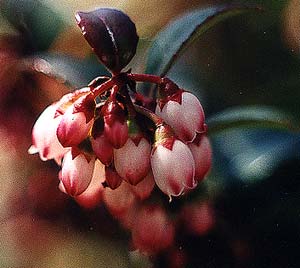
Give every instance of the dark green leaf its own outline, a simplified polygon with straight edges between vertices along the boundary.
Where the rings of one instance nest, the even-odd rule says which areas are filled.
[[[104,65],[113,72],[119,72],[127,65],[135,54],[138,41],[135,25],[126,14],[118,10],[106,8],[101,8],[91,12],[78,12],[76,15],[77,22],[84,36],[93,49],[96,54]]]
[[[27,69],[33,71],[42,73],[60,82],[68,85],[73,88],[78,88],[86,86],[93,79],[98,76],[109,75],[106,69],[94,59],[86,59],[82,60],[68,55],[44,53],[36,55],[25,60],[25,65]]]
[[[192,11],[168,25],[165,29],[158,34],[153,43],[149,51],[148,60],[146,67],[146,73],[149,73],[164,76],[169,70],[173,63],[183,52],[190,44],[213,26],[229,17],[247,12],[255,8],[239,7],[215,6],[203,9],[203,8]]]
[[[295,119],[290,115],[274,108],[263,106],[248,106],[243,107],[238,107],[230,108],[215,115],[207,119],[207,123],[210,134],[214,134],[228,128],[235,128],[244,126],[254,128],[269,128],[286,130],[291,131],[300,131],[300,128],[297,123]]]

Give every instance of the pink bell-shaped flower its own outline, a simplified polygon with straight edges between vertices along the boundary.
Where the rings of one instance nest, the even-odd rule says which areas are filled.
[[[107,166],[111,164],[113,157],[113,148],[111,144],[108,140],[105,135],[101,135],[95,138],[91,137],[91,142],[92,148],[96,156],[103,164]]]
[[[148,198],[153,190],[154,189],[155,183],[152,171],[150,170],[149,172],[143,180],[136,185],[130,185],[130,187],[135,196],[141,200],[144,200]]]
[[[30,154],[39,153],[41,160],[45,161],[51,159],[55,159],[59,162],[61,158],[68,149],[64,148],[60,143],[58,139],[56,134],[57,128],[63,116],[55,116],[56,110],[58,106],[56,102],[45,109],[37,120],[33,128],[32,133],[32,145],[28,151]]]
[[[106,166],[105,169],[105,180],[104,184],[105,186],[110,188],[114,190],[114,189],[118,188],[121,184],[123,180],[122,179],[115,169],[116,168],[112,165],[110,166]]]
[[[73,158],[72,151],[70,151],[65,154],[62,165],[61,177],[61,181],[63,185],[62,189],[68,194],[72,196],[76,196],[82,194],[88,187],[91,181],[93,174],[95,163],[95,158],[90,159],[88,160],[84,154],[79,154]]]
[[[151,145],[144,137],[137,139],[128,138],[128,139],[124,146],[119,149],[114,149],[114,159],[115,167],[118,173],[124,180],[133,185],[137,184],[147,175],[150,168],[150,161]]]
[[[173,136],[168,136],[169,129],[164,125],[155,131],[163,138],[158,138],[151,153],[151,165],[155,182],[162,191],[169,196],[170,200],[172,196],[178,196],[185,193],[186,190],[195,188],[197,184],[194,177],[195,173],[195,165],[192,153],[187,145]]]
[[[124,109],[121,104],[116,101],[110,101],[103,106],[101,112],[103,114],[104,124],[104,134],[109,141],[112,145],[113,147],[117,149],[122,147],[126,142],[128,138],[128,128]]]
[[[204,123],[205,117],[203,109],[197,97],[191,93],[181,90],[180,90],[171,96],[164,99],[160,100],[156,108],[156,114],[163,118],[166,123],[170,125],[173,129],[175,133],[181,140],[186,141],[192,141],[195,137],[197,132],[203,132],[204,127]]]
[[[57,129],[57,136],[60,143],[65,147],[77,146],[79,144],[87,137],[93,123],[93,116],[95,105],[92,95],[87,95],[82,97],[81,97],[68,108],[62,117]]]
[[[75,199],[78,204],[83,207],[87,209],[92,209],[94,208],[101,202],[103,194],[104,188],[102,184],[105,180],[105,176],[104,171],[105,166],[98,160],[96,160],[92,178],[90,183],[86,190],[82,193],[81,194],[76,196]]]
[[[113,190],[108,187],[105,188],[103,194],[103,198],[106,205],[112,215],[119,219],[126,217],[127,213],[134,204],[136,200],[136,198],[134,194],[131,190],[128,183],[124,182],[118,187],[119,188]]]
[[[172,223],[168,218],[165,211],[159,206],[155,205],[150,205],[146,206],[142,206],[136,214],[134,223],[132,227],[132,237],[133,245],[141,252],[149,255],[158,253],[161,251],[166,249],[171,246],[174,240],[174,227]]]
[[[212,151],[210,143],[208,137],[204,135],[200,134],[199,133],[193,142],[188,144],[189,147],[192,153],[195,163],[195,178],[198,182],[203,180],[204,177],[208,172],[211,166],[212,162]]]

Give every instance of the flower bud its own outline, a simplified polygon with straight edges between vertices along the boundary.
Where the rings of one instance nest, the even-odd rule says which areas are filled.
[[[156,205],[149,205],[143,207],[136,213],[135,217],[135,221],[132,227],[132,238],[134,246],[138,249],[143,253],[148,254],[155,254],[161,251],[166,249],[171,246],[174,240],[174,227],[172,223],[168,218],[165,211],[160,207]]]
[[[196,187],[196,183],[194,179],[195,170],[195,166],[193,156],[188,146],[181,141],[175,138],[174,136],[168,137],[164,134],[165,138],[161,139],[156,142],[151,154],[151,165],[153,173],[154,179],[157,185],[163,192],[169,196],[170,200],[172,196],[178,196],[184,193],[186,189],[192,189]]]
[[[193,143],[188,144],[189,147],[192,153],[195,163],[195,179],[198,181],[202,181],[205,175],[206,175],[210,168],[212,163],[212,152],[210,143],[208,137],[200,134],[199,133],[193,142]]]
[[[32,145],[28,151],[30,154],[39,153],[41,159],[44,161],[51,159],[60,159],[68,149],[63,148],[58,139],[56,134],[57,128],[62,118],[62,116],[55,117],[57,107],[56,103],[47,107],[40,116],[36,122],[33,128],[32,133]]]
[[[65,192],[72,196],[77,196],[84,192],[88,187],[91,181],[93,173],[95,163],[95,159],[87,160],[84,154],[78,154],[73,160],[72,152],[70,151],[65,154],[62,165],[61,181],[64,187]]]
[[[96,156],[103,164],[107,166],[111,164],[113,157],[113,148],[111,144],[106,137],[104,134],[101,135],[95,138],[91,137],[91,142],[92,148]]]
[[[186,141],[192,141],[195,137],[197,132],[203,132],[204,128],[204,122],[205,118],[203,109],[199,101],[196,96],[191,93],[180,90],[171,96],[161,100],[158,104],[156,108],[156,114],[163,118],[166,123],[170,125],[173,129],[175,133],[181,140]]]
[[[120,103],[113,101],[106,103],[103,107],[101,111],[103,115],[104,121],[104,134],[109,141],[112,145],[113,147],[117,149],[122,147],[126,142],[128,138],[128,128],[126,120],[126,117],[124,109],[121,105]]]
[[[113,166],[106,166],[105,169],[105,180],[104,185],[112,189],[116,189],[117,188],[121,185],[122,181],[122,179]]]
[[[93,123],[92,116],[95,106],[94,100],[90,98],[91,94],[87,96],[84,96],[79,98],[75,103],[68,108],[62,117],[62,119],[59,124],[57,130],[57,135],[58,139],[63,146],[66,147],[76,146],[84,140],[87,136],[91,128]]]
[[[122,148],[114,150],[114,159],[115,167],[120,176],[126,181],[131,184],[134,185],[138,184],[147,174],[150,168],[150,158],[151,146],[149,142],[144,138],[136,140],[131,139],[133,138],[129,138],[125,144]]]

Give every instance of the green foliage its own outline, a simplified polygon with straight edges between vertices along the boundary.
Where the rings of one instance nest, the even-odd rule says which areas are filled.
[[[149,51],[148,60],[146,67],[146,73],[161,75],[162,76],[166,75],[173,63],[190,45],[194,41],[202,36],[202,35],[216,24],[230,17],[247,12],[249,12],[250,8],[240,7],[218,6],[202,9],[194,10],[175,20],[156,36]]]

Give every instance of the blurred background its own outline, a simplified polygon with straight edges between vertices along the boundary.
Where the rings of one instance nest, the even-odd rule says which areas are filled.
[[[4,268],[31,267],[173,267],[299,267],[300,263],[300,173],[299,132],[288,129],[277,129],[263,124],[253,127],[241,124],[215,131],[210,136],[213,149],[213,168],[204,183],[181,202],[191,204],[183,210],[181,227],[177,228],[176,240],[173,247],[149,259],[131,247],[130,233],[111,215],[102,201],[92,209],[85,209],[58,190],[58,168],[54,162],[42,162],[37,155],[28,155],[27,151],[31,143],[31,129],[36,119],[46,106],[71,90],[83,87],[96,76],[107,74],[106,70],[96,59],[77,26],[74,17],[75,11],[85,11],[100,7],[115,7],[127,13],[135,23],[140,37],[137,54],[130,64],[133,72],[144,72],[147,59],[147,50],[157,33],[177,17],[191,10],[209,5],[232,3],[233,1],[186,1],[180,0],[148,1],[126,0],[122,1],[24,0],[0,0],[0,7],[0,241],[0,266]],[[263,11],[236,16],[218,24],[193,43],[175,63],[167,75],[182,87],[197,94],[206,112],[208,123],[219,115],[228,118],[244,114],[259,117],[293,118],[295,130],[300,118],[300,2],[296,0],[258,0],[254,1],[234,1],[235,4],[250,4],[262,7]],[[166,197],[164,207],[174,215],[182,205],[177,199],[169,205]]]

